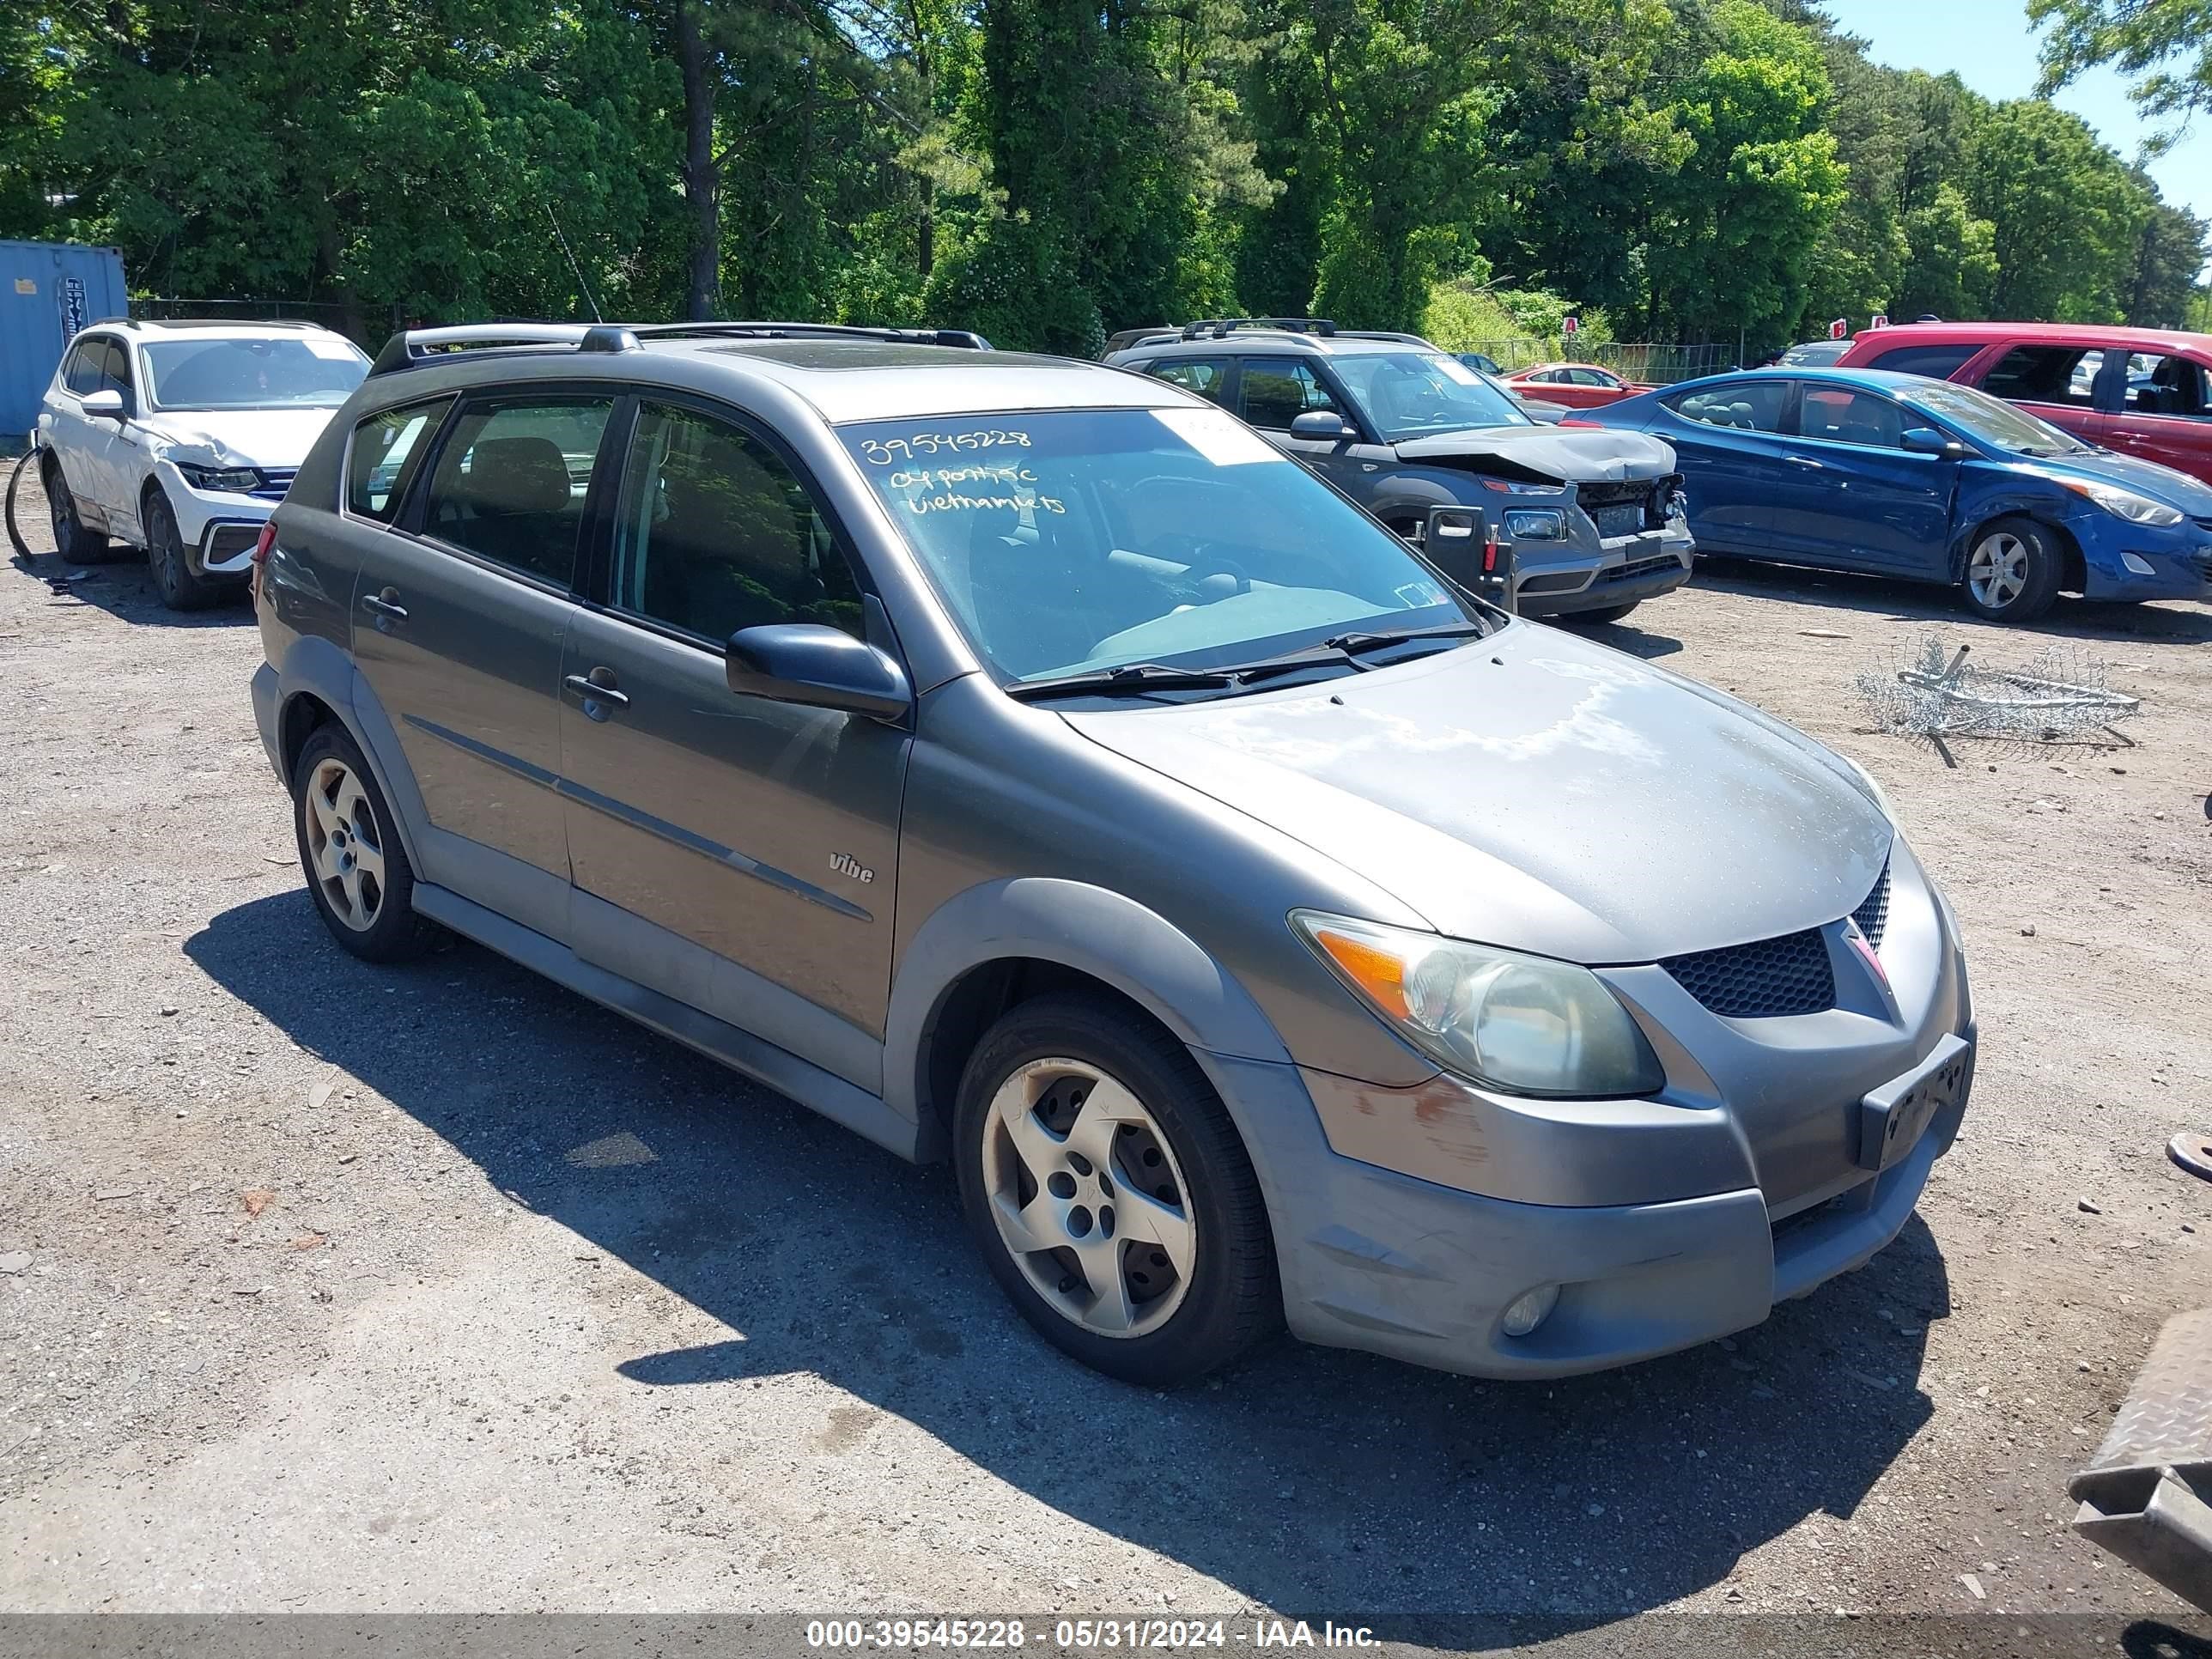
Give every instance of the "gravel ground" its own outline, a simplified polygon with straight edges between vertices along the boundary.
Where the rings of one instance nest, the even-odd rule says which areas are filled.
[[[2212,1024],[2203,1013],[2212,889],[2212,610],[2063,606],[2048,630],[2084,641],[2146,702],[2131,750],[1966,755],[1962,769],[1855,723],[1850,676],[1936,623],[1995,659],[2030,654],[2032,638],[1976,626],[1925,590],[1727,566],[1604,634],[1613,642],[1739,692],[1868,764],[1963,918],[1985,1042],[1968,1128],[1902,1237],[1872,1264],[1731,1340],[1616,1374],[1553,1385],[1492,1385],[1279,1341],[1229,1377],[1172,1397],[1127,1390],[1058,1358],[1006,1310],[963,1237],[945,1172],[912,1170],[823,1121],[466,944],[401,971],[368,969],[329,943],[301,890],[284,799],[256,739],[245,686],[260,646],[244,604],[179,619],[128,563],[55,593],[52,553],[0,573],[0,658],[15,715],[1,737],[0,940],[13,989],[0,1013],[0,1608],[20,1610],[532,1610],[1304,1613],[1544,1614],[1589,1627],[1666,1608],[1780,1613],[2096,1611],[2201,1620],[2067,1531],[2064,1480],[2100,1437],[2161,1320],[2212,1286],[2212,1193],[2161,1155],[2168,1134],[2212,1120]],[[21,513],[34,548],[52,546],[30,487]]]

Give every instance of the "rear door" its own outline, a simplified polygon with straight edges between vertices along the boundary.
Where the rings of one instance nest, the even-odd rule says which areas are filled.
[[[1698,546],[1716,551],[1768,552],[1776,548],[1775,489],[1784,471],[1784,426],[1796,382],[1781,375],[1763,374],[1671,394],[1660,403],[1666,413],[1647,428],[1675,447],[1688,501],[1691,527]]]
[[[1141,366],[1145,372],[1231,410],[1235,408],[1232,385],[1233,359],[1224,357],[1179,357],[1165,359]]]
[[[580,956],[772,1042],[872,1092],[879,1092],[897,871],[897,819],[910,735],[869,718],[733,693],[726,684],[726,641],[738,629],[767,623],[823,623],[897,652],[880,605],[861,586],[847,541],[797,461],[759,425],[727,406],[657,394],[639,398],[621,468],[609,556],[566,640],[559,714],[568,848],[574,872],[572,944]]]
[[[100,387],[106,349],[105,337],[79,335],[64,358],[58,385],[51,391],[42,426],[70,494],[78,503],[80,516],[88,527],[99,529],[106,524],[95,483],[99,462],[96,447],[106,442],[106,434],[94,429],[110,423],[96,422],[82,413],[82,398]]]
[[[558,793],[561,651],[579,608],[572,594],[600,448],[615,401],[605,391],[530,387],[474,395],[452,412],[397,527],[368,540],[354,586],[354,660],[379,702],[422,804],[421,875],[556,939],[566,936],[568,876],[566,831]],[[348,477],[368,498],[394,487],[392,452],[419,441],[404,420],[392,433],[355,431]]]
[[[1826,566],[1940,580],[1948,574],[1948,527],[1957,463],[1904,450],[1900,439],[1908,425],[1920,424],[1897,402],[1879,392],[1831,382],[1802,382],[1795,406],[1795,434],[1783,445],[1784,467],[1775,484],[1774,520],[1777,544],[1794,556]]]
[[[2212,352],[2135,353],[2125,381],[2113,375],[2109,385],[2112,411],[2104,418],[2104,442],[2122,453],[2167,465],[2212,483]]]

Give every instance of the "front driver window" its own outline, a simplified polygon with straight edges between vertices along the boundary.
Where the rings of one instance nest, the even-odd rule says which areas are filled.
[[[865,637],[860,589],[811,492],[773,448],[732,422],[683,408],[649,404],[642,407],[625,469],[613,577],[614,606],[720,644],[744,627],[787,623],[823,623]]]

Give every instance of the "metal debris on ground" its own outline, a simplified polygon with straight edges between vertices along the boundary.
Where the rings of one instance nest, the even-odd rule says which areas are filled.
[[[2070,742],[2132,745],[2114,726],[2140,711],[2140,698],[2109,689],[2107,665],[2071,644],[2052,643],[2030,662],[2017,667],[1968,667],[1969,646],[1951,650],[1940,633],[1931,631],[1886,669],[1862,672],[1853,681],[1855,690],[1880,731],[1927,738],[1952,768],[1958,763],[1948,744],[1967,738],[2022,744]]]

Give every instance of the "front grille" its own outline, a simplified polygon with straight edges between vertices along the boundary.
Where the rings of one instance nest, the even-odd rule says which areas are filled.
[[[1835,1006],[1835,986],[1826,943],[1817,928],[1768,939],[1668,958],[1661,963],[1699,1003],[1716,1014],[1727,1018],[1772,1018],[1818,1012]]]
[[[1886,863],[1875,885],[1852,915],[1852,920],[1870,945],[1878,948],[1883,938],[1889,910],[1891,881],[1889,867]]]
[[[297,469],[258,469],[260,483],[246,493],[256,498],[269,501],[282,501],[295,477]]]
[[[1603,572],[1599,578],[1601,583],[1619,582],[1680,568],[1679,560],[1671,554],[1626,562],[1621,565]]]

